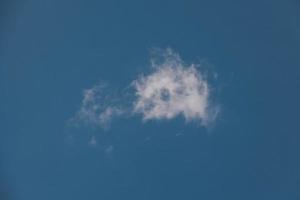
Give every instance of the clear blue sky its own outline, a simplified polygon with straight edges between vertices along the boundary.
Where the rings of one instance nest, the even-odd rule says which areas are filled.
[[[300,44],[300,3],[295,0],[218,1],[214,0],[132,0],[128,1],[114,0],[17,0],[7,1],[3,0],[0,4],[0,200],[95,200],[223,200],[300,200],[300,132],[299,128]],[[149,71],[149,53],[152,48],[169,48],[179,53],[186,62],[200,62],[204,60],[209,69],[218,74],[218,79],[211,82],[212,96],[222,109],[213,127],[208,129],[194,123],[187,123],[181,118],[144,122],[136,116],[115,120],[108,130],[87,128],[71,129],[66,126],[67,122],[81,106],[83,90],[92,87],[100,81],[109,82],[113,88],[121,88],[127,85],[140,74]],[[99,145],[88,145],[91,135],[96,135]]]

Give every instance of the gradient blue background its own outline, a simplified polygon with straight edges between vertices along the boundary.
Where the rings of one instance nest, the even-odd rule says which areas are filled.
[[[126,1],[108,0],[48,0],[17,0],[0,2],[0,199],[7,200],[95,200],[183,200],[267,200],[300,200],[300,133],[299,129],[300,43],[300,3],[295,0],[255,0],[251,1],[181,0]],[[92,86],[100,80],[107,81],[117,88],[127,85],[140,73],[148,70],[149,50],[157,47],[162,48],[171,47],[190,63],[205,60],[212,65],[211,69],[219,74],[219,79],[212,83],[215,100],[221,105],[222,111],[213,129],[207,130],[194,124],[185,124],[181,118],[172,121],[152,122],[143,124],[138,117],[114,122],[110,130],[104,133],[100,130],[78,130],[71,142],[68,136],[72,130],[66,129],[66,121],[79,109],[83,90]],[[90,133],[97,134],[103,145],[114,145],[114,150],[109,155],[102,147],[89,147],[88,142]],[[175,136],[179,132],[184,135]]]

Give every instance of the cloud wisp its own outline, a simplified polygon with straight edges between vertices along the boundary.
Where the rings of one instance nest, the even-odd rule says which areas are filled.
[[[107,86],[100,84],[83,91],[83,98],[81,107],[75,116],[72,121],[76,123],[103,128],[108,128],[113,118],[123,116],[132,116],[134,115],[141,116],[144,122],[151,120],[170,120],[181,115],[187,121],[198,121],[201,125],[206,126],[216,118],[217,110],[212,104],[210,99],[211,93],[208,82],[203,74],[197,65],[193,64],[188,65],[182,60],[178,54],[169,49],[167,49],[151,59],[151,73],[138,76],[136,80],[133,80],[130,86],[132,90],[129,96],[135,97],[129,103],[127,98],[122,98],[122,94],[117,99],[111,96],[110,90],[104,90]]]
[[[113,118],[123,115],[124,111],[123,108],[117,105],[116,100],[110,93],[110,90],[107,90],[107,86],[104,84],[98,84],[93,87],[89,89],[83,90],[83,99],[79,110],[71,120],[71,124],[76,125],[82,125],[94,127],[100,127],[104,129],[108,129]]]

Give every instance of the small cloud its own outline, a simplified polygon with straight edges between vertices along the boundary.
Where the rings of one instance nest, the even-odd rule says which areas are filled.
[[[200,120],[202,125],[206,125],[210,120],[210,105],[209,100],[210,94],[210,90],[207,82],[201,73],[194,64],[186,65],[182,60],[178,54],[174,53],[171,49],[167,49],[161,57],[161,54],[157,60],[156,58],[152,60],[152,67],[154,71],[150,74],[141,76],[136,80],[133,83],[135,90],[136,100],[133,107],[135,113],[142,114],[144,121],[152,120],[171,119],[181,115],[188,121],[193,120]]]
[[[211,92],[208,82],[200,71],[198,66],[194,64],[187,65],[178,54],[173,52],[170,48],[165,51],[160,51],[159,54],[151,59],[152,73],[145,75],[140,75],[137,79],[132,82],[131,87],[132,91],[125,95],[113,93],[111,88],[104,84],[98,84],[89,89],[83,90],[83,97],[80,109],[71,120],[71,124],[76,125],[84,125],[89,127],[93,127],[105,129],[109,128],[111,123],[114,118],[123,116],[130,117],[136,115],[141,116],[144,122],[151,120],[161,120],[165,119],[169,120],[182,115],[186,121],[199,121],[201,125],[206,126],[216,118],[219,110],[213,106],[210,100]],[[127,99],[127,96],[134,97],[133,99]]]
[[[83,91],[83,98],[81,106],[79,110],[76,114],[71,120],[71,123],[77,125],[83,125],[95,127],[100,127],[104,129],[108,128],[111,122],[114,117],[119,116],[123,114],[122,108],[115,105],[114,100],[110,93],[110,90],[107,90],[107,86],[103,84],[98,84],[91,88]]]

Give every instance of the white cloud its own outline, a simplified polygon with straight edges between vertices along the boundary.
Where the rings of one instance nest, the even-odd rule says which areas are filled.
[[[214,109],[210,102],[211,91],[207,81],[197,66],[193,64],[189,65],[183,62],[179,55],[174,53],[170,48],[151,59],[152,73],[145,75],[140,75],[137,79],[132,82],[131,92],[128,96],[134,96],[134,100],[129,100],[120,94],[116,97],[113,96],[110,88],[102,84],[99,84],[89,89],[84,90],[82,104],[80,109],[72,120],[73,123],[104,128],[108,128],[113,118],[123,116],[141,115],[144,121],[153,120],[172,119],[179,116],[183,116],[186,121],[198,121],[205,126],[215,118],[218,110]]]
[[[143,118],[145,121],[153,119],[157,120],[164,119],[171,119],[180,115],[182,115],[187,121],[192,120],[200,120],[202,125],[206,125],[211,118],[209,109],[210,109],[209,99],[210,93],[208,83],[194,64],[187,66],[178,55],[169,49],[163,54],[163,56],[156,59],[152,60],[153,73],[141,76],[135,81],[133,83],[135,89],[136,99],[134,103],[134,112],[142,114]]]

